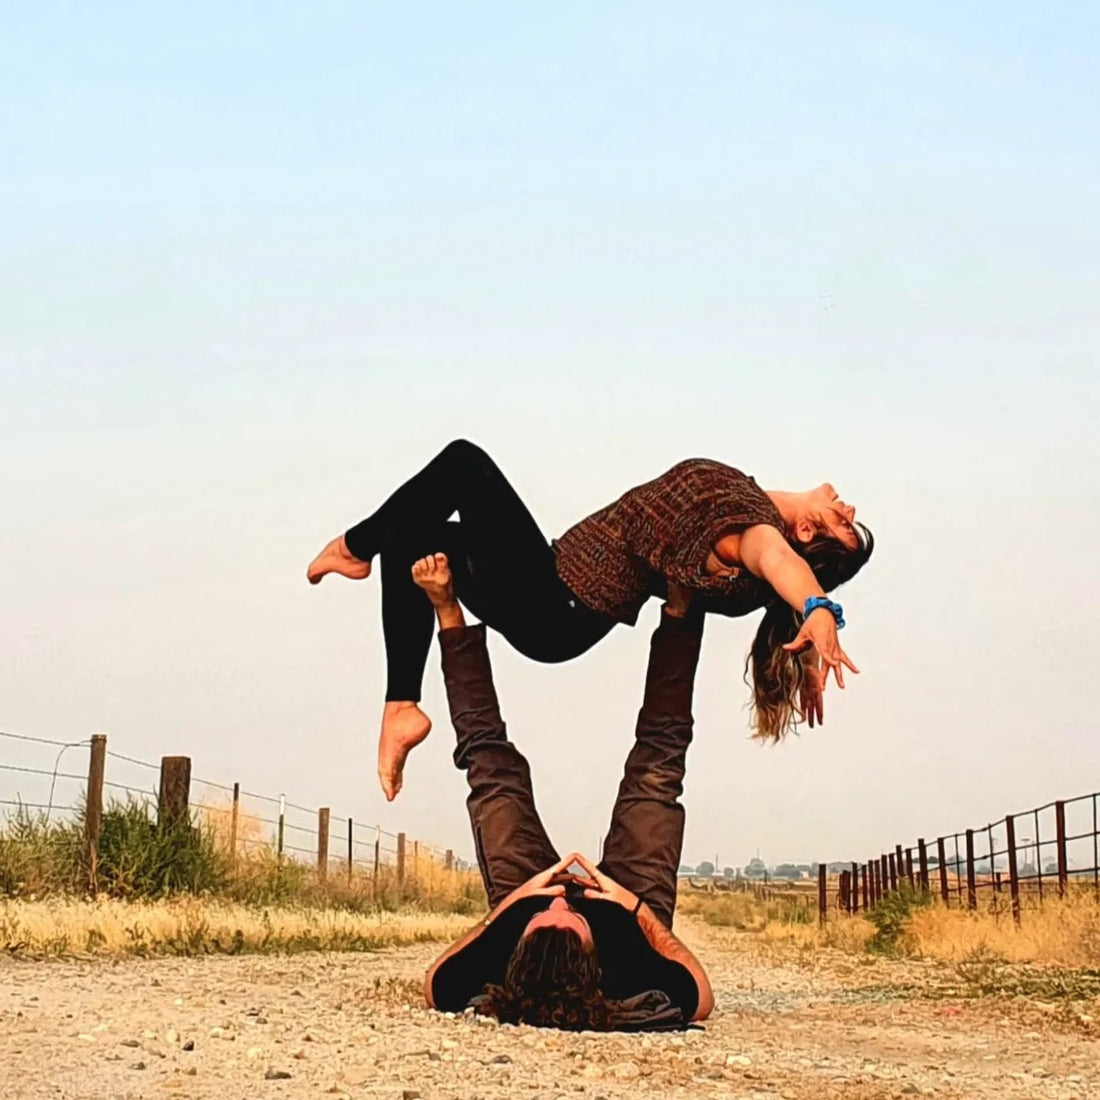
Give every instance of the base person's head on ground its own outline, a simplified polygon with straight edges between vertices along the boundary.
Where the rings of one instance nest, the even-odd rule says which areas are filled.
[[[496,1017],[502,1023],[520,1023],[571,1030],[599,1030],[608,1027],[608,1009],[599,985],[601,975],[592,932],[587,920],[561,896],[528,922],[509,960],[503,984],[488,986],[479,1012]]]
[[[750,676],[753,689],[752,720],[755,738],[777,742],[794,728],[795,722],[805,717],[802,696],[807,674],[800,655],[782,648],[796,639],[803,617],[778,596],[769,604],[756,632],[746,663],[746,676]],[[789,531],[789,539],[796,550],[809,564],[824,592],[832,592],[857,574],[871,557],[875,541],[870,530],[862,524],[854,522],[854,510],[845,504],[842,511],[824,498],[833,491],[830,485],[805,495],[812,498],[820,495],[823,499],[811,505],[817,511],[808,511],[805,523]]]
[[[486,995],[478,1008],[479,1013],[494,1016],[502,1023],[525,1024],[569,1030],[606,1030],[609,1025],[608,1007],[599,986],[601,974],[591,931],[583,917],[563,901],[555,901],[550,909],[536,915],[525,929],[509,960],[503,984],[486,986]]]

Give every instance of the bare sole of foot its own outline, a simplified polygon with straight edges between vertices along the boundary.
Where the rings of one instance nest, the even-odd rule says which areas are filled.
[[[344,536],[342,535],[329,542],[310,564],[307,569],[307,578],[311,584],[318,584],[322,578],[330,573],[336,573],[348,578],[357,580],[369,577],[371,570],[371,563],[362,561],[351,554],[346,545]]]
[[[431,719],[413,702],[387,702],[385,706],[378,750],[378,773],[384,795],[388,801],[393,801],[403,786],[403,771],[408,754],[428,736],[432,727]]]

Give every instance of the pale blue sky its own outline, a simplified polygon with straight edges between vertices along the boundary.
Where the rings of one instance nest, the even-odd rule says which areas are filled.
[[[376,585],[304,584],[304,566],[318,547],[457,434],[481,441],[516,481],[550,534],[685,455],[721,457],[777,489],[834,481],[881,540],[875,560],[843,594],[850,624],[842,640],[865,674],[827,701],[827,726],[773,751],[748,744],[739,669],[754,623],[712,623],[699,683],[698,734],[688,773],[688,858],[845,858],[1100,786],[1096,720],[1088,692],[1100,650],[1093,568],[1100,531],[1098,130],[1100,14],[1094,5],[610,4],[535,10],[497,5],[193,5],[173,16],[144,5],[12,7],[0,45],[0,464],[2,478],[0,728],[67,738],[105,729],[114,748],[142,757],[189,751],[198,772],[465,848],[467,826],[434,664],[426,697],[438,730],[412,760],[405,793],[385,807],[373,771],[383,676]],[[557,669],[531,665],[496,647],[500,687],[514,736],[531,757],[545,816],[561,845],[591,848],[604,828],[639,698],[652,607],[637,631],[619,630],[585,659]]]

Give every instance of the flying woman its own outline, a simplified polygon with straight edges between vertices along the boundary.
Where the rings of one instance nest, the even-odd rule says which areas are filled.
[[[765,491],[741,471],[708,459],[688,459],[573,526],[559,540],[548,541],[518,495],[490,457],[475,444],[458,439],[391,495],[375,513],[330,542],[308,567],[307,577],[314,585],[331,572],[357,580],[370,576],[374,556],[380,556],[387,685],[377,767],[384,794],[391,801],[400,790],[406,754],[429,734],[432,722],[419,706],[423,674],[434,631],[432,605],[411,578],[412,563],[439,551],[448,555],[458,599],[527,658],[549,663],[566,662],[586,652],[621,622],[633,626],[643,605],[651,596],[666,598],[669,581],[691,590],[698,605],[714,613],[737,617],[765,609],[745,667],[752,673],[754,736],[777,741],[800,721],[822,721],[822,692],[830,670],[841,688],[844,668],[859,672],[837,641],[842,609],[825,595],[855,575],[872,554],[873,537],[828,483],[806,492]]]

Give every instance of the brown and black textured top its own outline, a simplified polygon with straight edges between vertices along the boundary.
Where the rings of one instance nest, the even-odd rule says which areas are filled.
[[[554,543],[558,574],[578,598],[591,608],[633,625],[643,604],[652,595],[664,595],[668,578],[705,596],[702,602],[706,610],[728,615],[744,615],[763,606],[774,594],[767,584],[743,570],[735,576],[710,576],[705,568],[708,555],[721,537],[762,523],[786,530],[777,508],[752,477],[719,462],[706,459],[688,459],[676,465],[659,477],[629,490],[615,502],[576,524]]]

